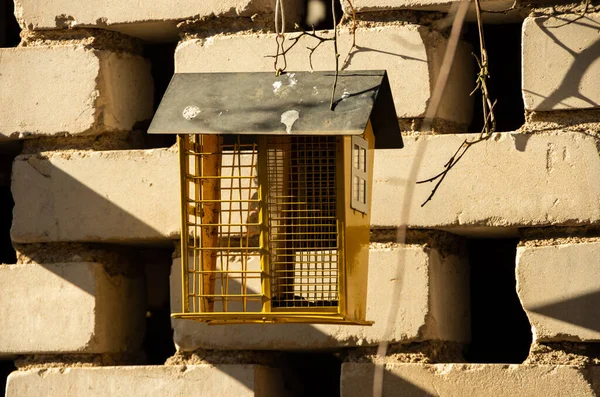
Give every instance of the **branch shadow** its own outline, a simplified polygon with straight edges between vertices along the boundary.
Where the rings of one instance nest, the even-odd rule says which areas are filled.
[[[579,89],[582,80],[586,72],[591,66],[600,56],[600,38],[595,39],[593,43],[579,51],[570,48],[558,39],[556,35],[551,30],[562,27],[566,24],[575,24],[594,31],[600,31],[600,24],[588,18],[580,18],[573,20],[563,17],[557,16],[556,19],[563,19],[566,23],[555,26],[544,26],[544,19],[539,18],[534,21],[541,31],[551,38],[553,42],[572,56],[573,60],[570,66],[559,85],[550,95],[543,99],[536,107],[542,110],[550,109],[559,104],[565,106],[569,106],[562,103],[565,99],[574,98],[582,100],[592,107],[598,107],[600,104],[592,99],[587,97],[581,93]],[[541,95],[524,89],[524,91],[531,94],[540,96]]]
[[[374,48],[361,46],[356,44],[350,51],[347,56],[344,63],[340,69],[341,70],[346,70],[351,64],[354,57],[359,53],[364,53],[371,52],[398,57],[404,60],[408,60],[422,62],[427,62],[427,60],[414,57],[397,53],[390,52],[388,51],[378,50]]]

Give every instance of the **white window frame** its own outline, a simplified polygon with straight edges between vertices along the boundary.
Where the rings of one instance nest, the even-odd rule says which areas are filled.
[[[351,208],[361,212],[367,215],[368,209],[368,182],[368,141],[360,136],[354,135],[351,142]],[[361,184],[365,188],[361,191]],[[362,158],[360,157],[362,153]]]

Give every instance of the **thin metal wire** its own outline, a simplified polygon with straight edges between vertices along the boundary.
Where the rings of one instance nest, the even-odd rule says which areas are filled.
[[[291,308],[321,306],[336,308],[339,300],[338,291],[338,247],[336,177],[336,137],[270,137],[268,141],[267,161],[269,194],[269,243],[272,303],[275,308]]]
[[[189,306],[193,312],[260,312],[264,297],[260,285],[262,274],[260,268],[260,256],[261,248],[255,231],[260,225],[253,212],[258,208],[257,189],[257,161],[258,143],[241,143],[239,139],[232,143],[224,143],[223,139],[212,136],[190,135],[184,146],[188,166],[186,170],[185,180],[188,190],[185,200],[188,204],[187,234],[191,237],[188,246],[188,257],[191,264],[188,268],[189,288],[188,294]],[[208,139],[218,139],[217,150],[208,150]],[[208,198],[206,188],[216,183],[216,195]],[[206,213],[217,212],[210,222],[205,222]],[[215,236],[209,235],[211,230],[215,232]]]

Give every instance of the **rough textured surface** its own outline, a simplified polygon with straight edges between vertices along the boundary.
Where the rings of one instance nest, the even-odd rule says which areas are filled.
[[[101,397],[99,396],[126,397],[138,396],[157,397],[204,396],[219,397],[274,397],[287,396],[279,370],[253,365],[198,365],[194,366],[133,366],[119,367],[40,369],[14,372],[8,378],[6,397],[32,397],[42,395],[49,397],[78,396]]]
[[[600,39],[597,35],[600,31],[600,13],[589,13],[583,18],[576,14],[536,17],[526,19],[523,26],[523,46],[522,50],[523,64],[523,93],[526,110],[546,111],[561,109],[588,108],[600,108],[600,64],[597,60],[600,49]]]
[[[526,122],[519,130],[524,133],[532,133],[556,130],[572,131],[589,134],[595,136],[600,129],[600,109],[578,109],[574,110],[533,111],[525,111],[525,116]]]
[[[143,43],[142,41],[120,33],[101,29],[95,29],[75,28],[73,29],[49,30],[23,30],[21,33],[21,41],[18,47],[39,47],[74,46],[83,47],[90,50],[102,50],[120,53],[123,52],[135,55],[143,55]]]
[[[552,133],[525,134],[513,133],[498,133],[488,140],[472,146],[458,163],[447,175],[432,200],[421,208],[436,183],[414,185],[416,181],[429,178],[443,171],[443,166],[456,151],[465,138],[474,139],[475,135],[449,135],[404,137],[405,148],[400,150],[380,150],[375,152],[373,202],[371,221],[372,226],[393,226],[401,224],[404,216],[408,227],[446,229],[455,233],[477,236],[517,234],[517,228],[556,225],[575,225],[596,224],[600,223],[600,188],[595,180],[600,176],[600,160],[598,150],[598,138],[586,134],[557,131]]]
[[[271,351],[261,351],[239,350],[235,351],[229,350],[209,350],[199,349],[192,352],[186,352],[178,351],[166,361],[165,365],[197,365],[206,364],[217,365],[246,364],[272,366],[280,367],[287,364],[286,362],[289,358],[286,353]]]
[[[17,18],[22,28],[32,30],[71,28],[76,27],[92,27],[115,30],[133,36],[154,41],[172,40],[177,38],[176,22],[197,17],[205,17],[213,15],[229,17],[244,16],[250,17],[254,14],[273,13],[275,9],[275,2],[271,0],[180,0],[176,2],[167,2],[152,0],[138,1],[134,3],[99,0],[92,2],[82,2],[78,0],[54,0],[48,4],[43,4],[35,0],[16,0],[15,5]],[[285,1],[287,20],[292,25],[300,20],[303,8],[303,1],[297,0]]]
[[[535,246],[520,246],[517,251],[517,290],[523,306],[532,325],[534,341],[581,341],[596,342],[600,341],[600,293],[598,281],[600,277],[600,242],[598,238],[588,240],[584,238],[579,241],[550,241],[551,245]]]
[[[0,49],[0,107],[3,111],[3,116],[0,120],[0,139],[19,139],[38,136],[71,135],[87,135],[132,129],[135,123],[152,118],[153,87],[149,63],[143,58],[125,53],[92,50],[79,46],[60,46],[53,47],[25,47]]]
[[[367,305],[367,319],[375,322],[373,326],[283,324],[212,326],[187,320],[173,319],[174,339],[180,351],[192,351],[200,348],[209,349],[246,349],[279,350],[340,348],[346,346],[374,345],[382,341],[390,310],[391,295],[396,288],[401,288],[399,305],[394,307],[397,314],[389,342],[405,342],[429,340],[469,341],[468,271],[465,257],[417,244],[405,246],[391,245],[387,248],[372,249],[370,254]],[[180,274],[180,260],[175,258],[171,276],[171,302],[172,312],[181,311]]]
[[[36,264],[57,263],[73,263],[84,262],[101,263],[104,267],[105,271],[111,276],[120,275],[131,277],[140,277],[143,273],[143,268],[142,264],[147,262],[137,255],[137,250],[121,246],[105,244],[56,243],[43,243],[39,244],[13,244],[16,254],[18,264]]]
[[[368,363],[420,363],[424,364],[443,363],[460,363],[465,362],[463,355],[465,346],[463,343],[442,341],[427,341],[423,342],[403,343],[388,345],[385,357],[378,355],[379,347],[369,347],[351,348],[344,351],[342,355],[344,362]]]
[[[353,6],[357,12],[378,11],[401,9],[432,10],[447,12],[452,4],[457,3],[457,0],[353,0]],[[513,2],[512,0],[481,0],[482,6],[486,9],[491,9],[496,10],[509,8]]]
[[[414,14],[420,13],[425,14],[433,14],[432,11],[443,13],[448,13],[460,2],[457,0],[354,0],[353,4],[359,18],[361,19],[368,15],[368,17],[386,19],[388,14],[404,11]],[[499,11],[504,12],[482,13],[482,18],[485,23],[514,23],[522,21],[530,13],[530,9],[525,1],[520,1],[517,6],[513,9],[514,0],[481,0],[482,10]],[[476,22],[477,16],[474,3],[472,1],[466,13],[466,20],[470,22]],[[347,14],[351,14],[349,7],[342,1],[343,6]],[[446,27],[449,22],[447,18],[444,22]]]
[[[524,364],[535,364],[568,365],[582,367],[593,365],[600,366],[600,345],[596,343],[553,342],[538,343],[534,342],[531,347],[529,354]]]
[[[360,28],[356,31],[358,50],[353,50],[348,63],[347,70],[384,69],[388,71],[398,118],[411,118],[423,116],[440,67],[447,40],[439,33],[417,25],[403,25],[387,25],[370,28]],[[192,72],[246,72],[273,71],[273,60],[265,55],[275,55],[275,37],[271,34],[245,34],[241,35],[222,35],[184,41],[177,48],[175,58],[176,71],[181,73]],[[472,99],[469,95],[469,89],[472,85],[473,70],[469,44],[461,43],[438,114],[439,118],[467,126],[472,117]],[[288,71],[310,70],[309,52],[305,47],[313,47],[318,43],[317,39],[305,36],[286,54]],[[313,54],[312,63],[314,70],[335,70],[335,62],[332,53],[332,42],[323,42]],[[352,37],[347,29],[341,29],[338,41],[339,52],[343,61],[351,47]],[[295,34],[289,34],[287,41],[290,45]],[[201,62],[210,58],[212,62]],[[318,32],[320,36],[327,32]],[[344,90],[340,87],[340,95]]]
[[[173,239],[179,235],[179,212],[177,151],[172,149],[90,152],[78,152],[68,151],[19,156],[14,163],[12,190],[15,203],[13,223],[11,234],[13,241],[22,243],[71,241],[112,242],[140,242]]]
[[[138,350],[144,333],[145,295],[142,277],[132,278],[107,274],[102,263],[81,262],[46,264],[0,265],[0,356],[9,356],[18,354],[79,353],[98,353]]]
[[[383,392],[386,397],[417,397],[430,396],[447,397],[466,396],[489,397],[511,397],[515,396],[530,397],[594,397],[598,395],[597,368],[582,369],[565,366],[542,365],[538,366],[529,365],[477,364],[440,364],[434,365],[412,364],[386,364],[383,382]],[[367,397],[372,396],[374,364],[344,363],[342,367],[341,384],[341,397]]]
[[[39,369],[58,368],[63,369],[67,367],[95,367],[108,366],[131,365],[140,365],[145,363],[146,358],[143,351],[139,350],[131,353],[126,352],[95,354],[85,354],[80,353],[68,354],[43,354],[21,355],[17,356],[14,363],[15,367],[23,371],[33,369]]]

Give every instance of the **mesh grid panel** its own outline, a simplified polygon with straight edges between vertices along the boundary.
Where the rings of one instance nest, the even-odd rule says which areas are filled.
[[[187,231],[189,238],[187,247],[188,259],[187,273],[189,310],[193,312],[260,312],[262,308],[260,249],[259,243],[260,225],[258,219],[259,202],[257,181],[258,146],[256,142],[241,143],[239,139],[234,142],[223,142],[223,138],[215,135],[190,135],[184,137],[185,195],[188,204]]]
[[[338,306],[338,238],[336,174],[336,137],[269,137],[267,157],[268,209],[268,223],[272,306],[276,308],[291,308],[313,306]]]

